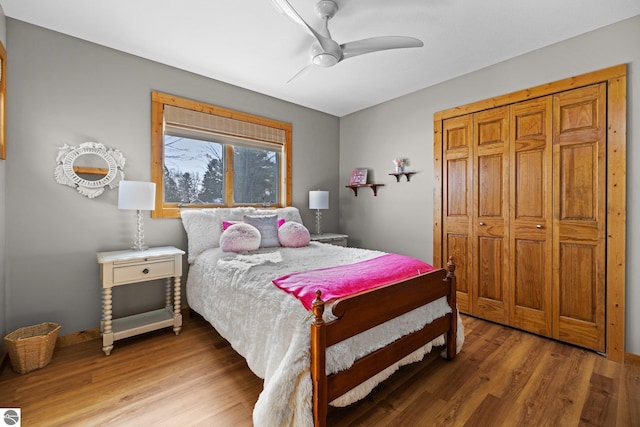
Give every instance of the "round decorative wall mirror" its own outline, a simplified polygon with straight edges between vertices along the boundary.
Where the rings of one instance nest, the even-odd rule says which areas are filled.
[[[79,193],[90,198],[96,197],[103,193],[106,187],[115,188],[124,177],[123,169],[125,162],[125,158],[119,150],[107,149],[103,144],[95,142],[86,142],[76,146],[65,145],[59,149],[56,161],[57,165],[54,173],[56,181],[61,184],[76,188]]]

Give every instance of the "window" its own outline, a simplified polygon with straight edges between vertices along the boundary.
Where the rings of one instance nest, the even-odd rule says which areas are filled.
[[[244,206],[267,206],[280,207],[289,205],[291,201],[291,124],[281,122],[156,92],[152,92],[152,179],[156,184],[156,207],[152,214],[153,218],[180,217],[180,209],[189,208]]]

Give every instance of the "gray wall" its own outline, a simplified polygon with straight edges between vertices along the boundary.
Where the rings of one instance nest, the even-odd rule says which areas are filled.
[[[365,191],[355,199],[349,190],[343,189],[340,195],[340,227],[350,235],[350,241],[364,247],[402,252],[429,261],[433,260],[433,116],[435,112],[624,63],[628,63],[627,172],[627,189],[640,188],[640,171],[630,166],[640,164],[640,136],[635,130],[635,124],[640,122],[640,76],[636,70],[640,63],[640,16],[533,52],[342,118],[340,124],[340,170],[341,182],[348,182],[350,171],[358,166],[374,169],[376,181],[386,184],[375,198]],[[636,309],[640,304],[640,289],[636,278],[640,273],[640,241],[639,237],[640,196],[628,190],[627,205],[626,340],[626,351],[640,355],[640,312]],[[400,156],[410,158],[414,170],[421,171],[409,182],[396,183],[394,178],[387,175],[392,169],[391,159]]]
[[[6,321],[4,313],[6,312],[6,299],[5,297],[6,289],[6,208],[5,210],[6,202],[5,198],[6,190],[6,160],[0,160],[0,337],[4,337],[6,333]],[[6,19],[4,13],[0,5],[0,39],[6,49]],[[4,352],[5,348],[4,343],[4,338],[0,342],[0,355]]]
[[[8,47],[8,161],[0,166],[0,175],[6,170],[6,187],[3,178],[0,193],[6,188],[6,249],[6,304],[1,317],[5,331],[44,321],[60,322],[63,334],[98,327],[101,313],[101,291],[96,252],[131,247],[135,230],[133,212],[117,210],[117,190],[108,190],[98,198],[88,199],[71,188],[55,183],[53,173],[58,148],[65,143],[75,145],[87,141],[96,141],[122,151],[126,158],[126,179],[150,181],[150,93],[155,90],[292,123],[293,131],[293,205],[299,207],[306,225],[313,226],[313,212],[308,210],[308,191],[319,188],[332,191],[331,209],[323,215],[326,230],[338,229],[339,150],[339,118],[176,69],[11,19],[7,19]],[[162,287],[141,284],[114,290],[114,316],[163,305]],[[145,238],[148,245],[172,245],[186,249],[186,238],[180,219],[150,219],[145,212]]]

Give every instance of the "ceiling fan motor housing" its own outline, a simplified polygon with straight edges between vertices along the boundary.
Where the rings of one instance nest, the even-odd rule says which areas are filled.
[[[336,45],[339,48],[334,52],[330,51],[326,51],[321,47],[319,43],[313,43],[310,49],[310,55],[312,63],[315,65],[323,67],[330,67],[335,65],[341,60],[342,53],[338,46]]]

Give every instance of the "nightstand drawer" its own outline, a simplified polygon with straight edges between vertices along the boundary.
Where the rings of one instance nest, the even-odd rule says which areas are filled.
[[[113,273],[113,281],[114,285],[125,283],[144,281],[151,280],[158,278],[168,277],[173,275],[175,271],[175,261],[173,257],[150,261],[130,263],[114,264]]]

